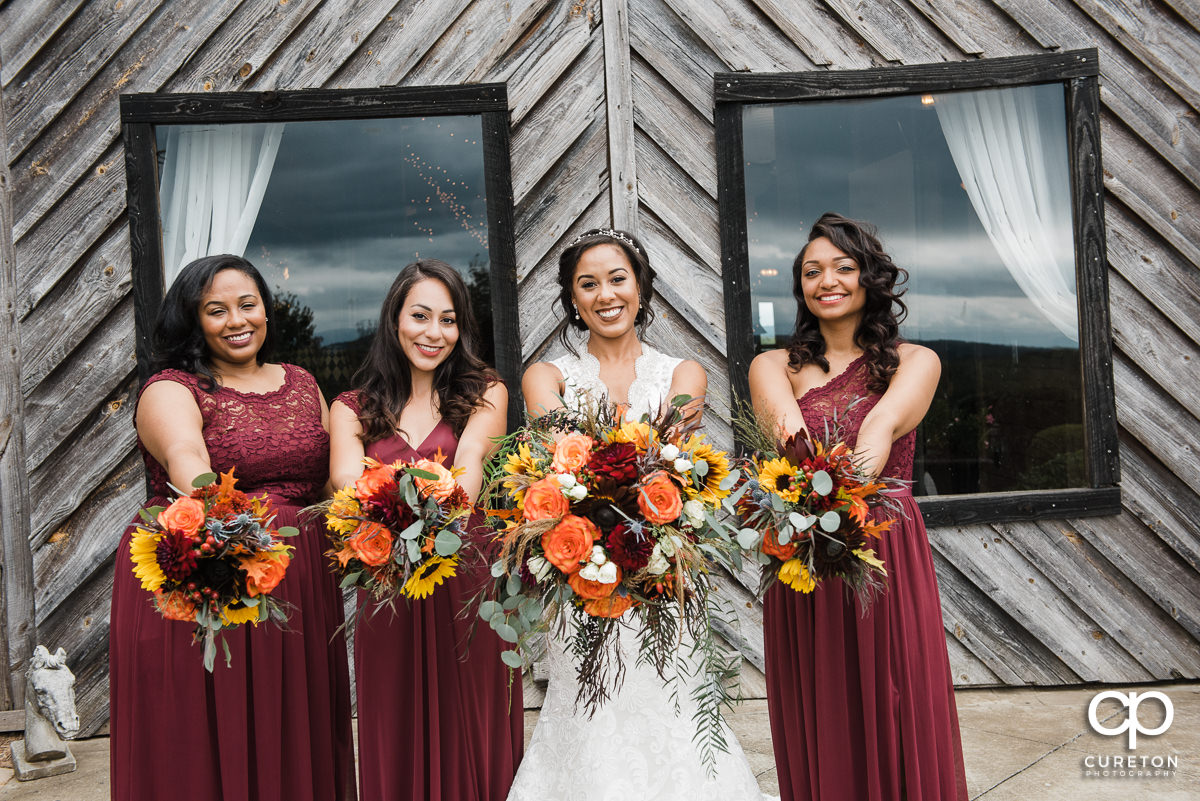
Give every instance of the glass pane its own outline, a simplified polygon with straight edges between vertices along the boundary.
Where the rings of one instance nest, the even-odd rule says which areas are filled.
[[[228,170],[251,188],[258,177],[266,183],[256,215],[251,201],[243,213],[251,223],[243,254],[263,273],[276,296],[276,316],[280,337],[278,359],[302,365],[316,376],[328,400],[345,389],[363,357],[388,287],[403,266],[419,258],[439,258],[461,271],[471,291],[484,342],[484,359],[494,364],[481,116],[468,116],[296,122],[281,126],[273,164],[262,146],[272,125],[161,126],[158,142],[166,144],[162,181],[164,240],[202,215],[193,201],[181,221],[172,222],[169,205],[176,181],[188,180],[182,153],[219,129],[245,129],[246,153],[222,142],[222,160],[198,161],[193,172]],[[215,214],[209,252],[238,252],[236,237],[220,237]],[[218,184],[210,190],[217,199],[227,194],[241,202],[252,193]]]
[[[1021,118],[1002,145],[1025,141],[1024,156],[991,160],[977,149],[1000,125],[988,117],[987,136],[961,136],[982,175],[960,170],[939,117],[957,101],[993,101],[988,92],[744,106],[743,115],[751,307],[757,351],[787,346],[795,324],[791,266],[814,221],[827,210],[875,223],[887,252],[910,273],[903,337],[936,350],[944,368],[935,400],[919,432],[915,491],[923,495],[1087,486],[1083,455],[1082,396],[1074,290],[1074,265],[1063,88],[1059,83],[1018,89],[1004,101],[1024,104],[1021,113],[992,112]],[[1042,199],[1036,245],[1005,192],[1006,182],[1025,180]],[[996,196],[1009,207],[987,206],[987,188],[979,201],[967,189],[990,181],[1000,185]],[[1007,174],[1021,158],[1031,165],[1032,179]],[[1040,131],[1040,146],[1030,146],[1031,130]]]

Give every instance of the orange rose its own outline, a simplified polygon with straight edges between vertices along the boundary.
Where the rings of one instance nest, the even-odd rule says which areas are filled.
[[[532,484],[526,492],[524,501],[523,512],[525,520],[536,520],[561,518],[569,512],[569,502],[563,494],[556,478],[552,477],[546,477]]]
[[[682,510],[682,498],[678,489],[665,472],[660,470],[649,475],[641,486],[637,499],[639,508],[648,521],[658,524],[670,523],[678,518]]]
[[[593,600],[611,596],[621,580],[621,569],[617,565],[617,581],[610,583],[603,583],[582,578],[579,572],[575,572],[568,577],[568,583],[577,595],[586,600]]]
[[[416,487],[427,497],[431,496],[443,500],[448,499],[458,485],[451,471],[439,463],[428,459],[421,459],[414,464],[414,468],[438,475],[438,479],[434,480],[415,478]]]
[[[287,551],[261,552],[241,562],[241,566],[246,572],[247,576],[246,581],[247,593],[251,598],[261,593],[270,593],[278,585],[290,563],[290,557]]]
[[[591,438],[576,431],[567,435],[557,442],[551,466],[554,471],[564,473],[574,473],[586,466],[590,460],[591,452],[594,442]]]
[[[590,558],[594,542],[599,535],[598,529],[589,519],[573,515],[566,515],[557,526],[544,534],[541,541],[546,560],[565,573],[569,574],[577,571],[583,562]]]
[[[760,547],[762,552],[770,556],[774,556],[784,561],[791,559],[799,549],[799,545],[795,536],[786,544],[780,544],[778,538],[778,532],[772,528],[764,533]]]
[[[183,497],[178,499],[158,515],[157,522],[165,529],[193,535],[204,525],[206,516],[204,503],[198,499],[187,497]]]
[[[392,536],[387,527],[372,521],[363,521],[348,542],[358,559],[366,565],[374,567],[384,565],[391,556],[392,544]]]
[[[356,496],[360,499],[369,499],[395,486],[395,469],[374,460],[366,460],[367,468],[362,475],[355,483]]]
[[[195,605],[185,597],[183,593],[179,591],[165,593],[160,590],[155,592],[155,603],[161,614],[168,620],[195,622]]]
[[[632,596],[612,594],[606,597],[587,601],[583,608],[586,613],[594,617],[613,618],[618,618],[626,611],[636,604]]]

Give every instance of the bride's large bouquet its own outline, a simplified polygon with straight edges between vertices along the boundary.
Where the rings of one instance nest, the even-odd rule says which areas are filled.
[[[497,580],[492,598],[481,603],[479,613],[503,639],[517,646],[501,655],[507,665],[517,669],[529,663],[532,635],[556,624],[576,662],[581,706],[592,713],[621,682],[625,664],[617,640],[617,625],[635,626],[639,645],[636,661],[653,666],[666,681],[675,681],[687,663],[704,674],[693,695],[703,746],[722,748],[719,707],[728,700],[725,684],[732,674],[730,661],[710,630],[716,604],[708,572],[711,559],[725,560],[734,549],[728,530],[713,519],[736,480],[727,457],[684,423],[680,408],[691,399],[681,396],[659,418],[625,421],[621,407],[603,402],[538,418],[507,439],[498,458],[491,494],[507,502],[507,523],[501,532],[500,555],[491,570]],[[679,654],[684,629],[690,635],[691,653]]]
[[[151,506],[138,511],[141,521],[131,539],[130,555],[135,575],[152,595],[155,606],[165,619],[195,623],[194,641],[204,641],[203,660],[206,670],[213,671],[218,639],[223,646],[226,664],[230,664],[230,650],[219,633],[243,624],[269,620],[283,628],[288,618],[281,602],[270,596],[289,566],[291,546],[283,544],[282,538],[300,533],[293,527],[273,527],[275,516],[267,496],[251,498],[236,488],[232,469],[224,474],[207,473],[195,478],[191,494],[182,494],[167,506]]]
[[[341,578],[341,588],[356,587],[369,591],[376,601],[391,604],[398,598],[421,599],[431,594],[445,579],[456,574],[467,523],[473,507],[464,489],[455,481],[460,469],[444,467],[440,459],[421,459],[411,463],[400,461],[386,464],[367,457],[363,474],[354,484],[337,491],[332,499],[314,507],[325,514],[326,528],[333,547],[328,552],[334,572]]]

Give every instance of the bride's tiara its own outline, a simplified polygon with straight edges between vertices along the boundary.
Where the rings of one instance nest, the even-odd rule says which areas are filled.
[[[602,228],[585,231],[573,239],[567,246],[569,248],[573,247],[582,241],[594,237],[602,236],[618,240],[627,245],[640,255],[644,255],[639,247],[630,236],[618,230],[606,228]]]

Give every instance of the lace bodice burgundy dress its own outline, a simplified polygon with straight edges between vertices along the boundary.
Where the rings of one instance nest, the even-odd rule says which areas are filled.
[[[344,639],[338,630],[343,620],[340,590],[324,564],[325,536],[318,526],[298,519],[298,510],[318,498],[328,474],[328,436],[322,424],[319,392],[313,377],[299,367],[284,365],[284,384],[263,395],[221,387],[206,392],[193,374],[175,370],[162,371],[146,382],[173,381],[189,389],[203,418],[203,435],[213,471],[235,470],[239,488],[251,495],[269,495],[279,524],[299,527],[291,563],[274,595],[292,605],[288,632],[271,625],[245,626],[223,633],[233,657],[228,668],[220,655],[211,675],[203,669],[200,646],[192,645],[192,624],[163,620],[132,573],[129,551],[130,527],[122,538],[116,558],[110,636],[111,778],[113,801],[177,798],[220,801],[317,801],[355,798],[348,673]],[[156,504],[165,502],[169,492],[165,470],[142,448]]]
[[[861,801],[946,801],[967,798],[958,724],[932,557],[920,510],[907,490],[898,497],[904,513],[876,547],[888,570],[887,589],[863,615],[838,579],[827,581],[807,596],[778,584],[769,590],[764,601],[764,631],[768,704],[782,801],[855,799]],[[868,391],[868,363],[864,355],[823,386],[811,390],[798,400],[808,430],[819,436],[836,420],[852,447],[865,417],[881,397]],[[911,432],[895,442],[882,475],[911,480],[916,432]]]
[[[638,651],[636,620],[618,629],[625,670],[624,684],[590,717],[575,707],[578,688],[574,663],[564,641],[551,636],[546,659],[549,681],[537,726],[507,801],[761,801],[757,780],[734,733],[725,726],[728,753],[719,754],[714,775],[709,776],[692,739],[695,732],[690,680],[684,679],[677,691],[681,710],[676,714],[672,692],[653,667],[635,665]],[[629,391],[627,418],[635,419],[658,408],[667,398],[674,370],[681,360],[660,353],[643,344],[643,353],[636,363],[636,374]],[[585,349],[579,357],[568,355],[552,362],[564,377],[564,401],[571,406],[583,393],[597,399],[607,394],[595,359]],[[691,645],[685,641],[680,650],[686,652]]]
[[[508,671],[499,658],[504,643],[466,607],[490,576],[488,559],[478,555],[464,557],[453,576],[423,600],[397,601],[394,609],[366,604],[356,619],[355,651],[358,709],[360,797],[363,801],[423,800],[492,801],[505,797],[523,753],[523,707],[520,681],[509,688]],[[416,449],[398,434],[367,445],[366,456],[385,462],[434,458],[440,449],[447,466],[454,464],[458,441],[449,425],[442,420]],[[486,547],[490,535],[476,515],[466,544]],[[361,410],[356,393],[344,393],[336,398],[358,415]],[[360,605],[367,602],[366,594],[360,593]]]

